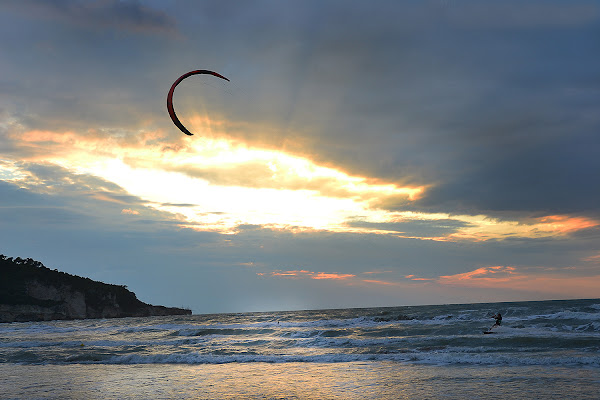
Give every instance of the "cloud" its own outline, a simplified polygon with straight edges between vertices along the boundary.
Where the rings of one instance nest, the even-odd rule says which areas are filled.
[[[277,277],[299,279],[327,280],[345,280],[350,278],[354,278],[356,275],[352,274],[348,274],[329,272],[314,272],[306,270],[296,270],[284,271],[278,270],[272,272],[268,275],[272,277]],[[264,273],[257,273],[257,275],[263,276],[267,275]]]
[[[504,240],[510,238],[529,238],[562,237],[568,236],[588,231],[592,232],[597,230],[600,225],[600,221],[583,217],[564,215],[550,215],[542,217],[522,219],[521,221],[513,220],[500,220],[481,216],[477,217],[461,217],[466,221],[471,221],[471,223],[450,234],[441,240],[473,240],[477,241],[496,240]]]
[[[271,273],[271,276],[289,278],[294,278],[310,276],[314,273],[304,270],[292,270],[290,271],[275,271]]]
[[[517,267],[507,266],[486,266],[469,272],[446,276],[439,276],[438,284],[445,285],[478,288],[501,289],[508,289],[543,293],[550,298],[562,297],[579,298],[593,298],[597,296],[597,289],[600,284],[600,275],[595,271],[584,273],[588,276],[581,276],[565,273],[549,273],[543,268],[531,268],[527,271],[520,271]]]
[[[444,237],[452,234],[456,232],[461,228],[472,225],[469,222],[452,219],[416,220],[407,220],[395,222],[383,222],[353,221],[348,222],[348,226],[355,227],[367,228],[375,230],[386,231],[402,234],[407,237]]]
[[[334,3],[314,7],[315,3],[280,6],[258,2],[253,7],[206,4],[169,8],[169,17],[185,25],[190,37],[219,37],[219,41],[152,41],[137,37],[134,45],[117,44],[109,37],[96,38],[106,52],[88,52],[76,42],[62,40],[57,30],[47,33],[60,57],[53,58],[36,51],[35,59],[47,58],[49,67],[38,69],[10,47],[4,51],[16,56],[5,76],[28,76],[27,80],[15,79],[10,94],[13,101],[28,105],[28,113],[10,103],[8,111],[27,127],[77,129],[83,134],[90,128],[131,129],[132,135],[142,126],[158,128],[181,141],[164,112],[164,95],[172,79],[196,61],[194,54],[211,54],[211,65],[234,80],[228,86],[233,93],[221,96],[215,109],[208,89],[191,81],[180,88],[178,104],[193,117],[207,107],[213,123],[225,120],[227,137],[261,148],[280,149],[349,174],[403,187],[428,187],[417,203],[400,194],[382,199],[376,206],[392,210],[500,215],[505,212],[598,215],[599,194],[593,184],[600,162],[593,152],[597,142],[598,118],[593,116],[598,97],[595,82],[598,60],[593,43],[597,6],[586,3],[477,4],[473,2],[443,6],[384,3],[376,9],[359,4],[342,10]],[[232,182],[236,171],[242,182],[268,184],[270,171],[259,165],[243,164],[220,169],[188,166],[185,170],[190,175]],[[114,14],[135,15],[135,11],[119,11],[116,2],[83,3],[66,2],[32,6],[60,9],[68,15],[89,15],[97,7]],[[142,21],[151,21],[151,7],[124,1],[125,6],[139,10]],[[274,22],[267,30],[255,28],[269,15]],[[176,140],[163,143],[163,148],[179,148]],[[190,24],[187,15],[197,15],[201,23]],[[291,187],[306,184],[292,179],[285,184]],[[65,63],[79,52],[78,64]],[[245,46],[239,43],[240,30],[247,39]],[[160,60],[177,56],[170,66]],[[505,39],[519,33],[518,42]],[[211,132],[199,130],[196,139]],[[24,47],[37,48],[30,40]],[[556,44],[550,50],[548,40]]]
[[[131,225],[125,225],[119,215],[124,214],[139,214],[143,209],[146,219],[135,220],[135,229],[150,230],[159,226],[175,226],[180,223],[170,214],[156,210],[151,203],[129,194],[116,184],[88,174],[78,174],[54,164],[18,162],[5,162],[0,164],[0,172],[10,173],[11,179],[0,180],[0,213],[5,221],[18,225],[22,228],[29,227],[35,229],[39,226],[47,229],[52,226],[67,230],[79,225],[102,226],[106,229],[131,229]]]
[[[7,136],[18,144],[16,148],[23,159],[29,160],[27,176],[35,183],[54,171],[65,171],[50,168],[54,163],[78,172],[60,182],[63,186],[86,179],[87,188],[82,195],[123,205],[140,202],[174,215],[181,224],[194,229],[218,230],[234,233],[239,225],[250,224],[277,227],[281,229],[325,229],[334,231],[365,232],[431,240],[482,241],[504,239],[566,236],[599,227],[598,220],[580,216],[554,215],[524,219],[522,214],[514,213],[503,219],[480,215],[394,211],[379,207],[391,198],[404,197],[405,204],[418,204],[419,199],[428,195],[429,189],[422,187],[403,187],[363,177],[352,176],[340,170],[316,164],[311,160],[277,151],[251,148],[225,139],[190,139],[180,151],[160,153],[165,138],[158,132],[146,131],[137,136],[119,136],[93,132],[88,136],[69,131],[63,132],[32,130]],[[45,190],[53,190],[59,185],[56,181]],[[102,178],[93,182],[93,175]]]
[[[11,5],[17,9],[43,19],[54,18],[64,22],[72,23],[84,28],[105,29],[114,29],[145,33],[174,33],[176,25],[174,19],[167,14],[143,5],[136,1],[102,0],[91,1],[69,0],[56,0],[52,1],[34,0],[23,0]]]
[[[313,279],[320,280],[325,279],[342,280],[355,277],[357,275],[351,274],[329,273],[321,272],[319,272],[315,274],[310,278]]]
[[[599,254],[589,256],[582,259],[582,261],[591,262],[591,263],[600,264],[600,253],[597,253]]]
[[[4,247],[60,266],[113,278],[171,302],[168,293],[184,296],[180,284],[188,289],[187,299],[207,311],[261,304],[297,306],[365,303],[402,304],[411,301],[463,301],[474,293],[510,301],[517,292],[525,298],[550,296],[550,292],[533,292],[548,283],[560,296],[578,292],[576,279],[595,276],[600,213],[598,134],[600,130],[598,76],[598,5],[588,2],[380,2],[376,5],[309,1],[289,3],[163,2],[67,1],[4,1],[0,6],[0,35],[10,39],[0,42],[0,116],[0,204]],[[196,134],[189,139],[172,126],[163,101],[175,77],[196,68],[214,69],[231,79],[229,83],[197,78],[177,87],[177,112]],[[557,281],[566,276],[569,289],[559,289]],[[288,279],[264,279],[274,273],[287,274]],[[480,266],[513,266],[516,270],[496,269]],[[330,284],[330,294],[313,289]],[[392,271],[376,276],[368,271]],[[167,280],[173,291],[160,287]]]
[[[507,282],[515,277],[510,276],[515,274],[515,268],[510,266],[492,266],[490,267],[482,267],[470,272],[448,276],[440,276],[439,281],[443,284],[457,284],[468,285],[472,283],[475,285],[485,285],[488,283],[496,284],[500,282]]]
[[[397,283],[380,280],[368,279],[363,279],[362,281],[366,283],[382,285],[390,286],[394,286],[398,284]]]
[[[464,265],[473,265],[495,259],[509,263],[515,259],[527,260],[530,265],[546,265],[560,270],[581,258],[581,241],[494,242],[478,244],[422,241],[387,236],[324,232],[298,232],[268,229],[257,226],[241,229],[234,236],[183,228],[169,215],[131,201],[125,208],[139,210],[144,219],[124,218],[122,204],[80,196],[76,193],[109,183],[95,177],[77,176],[55,166],[45,171],[38,170],[39,184],[19,189],[18,184],[4,181],[0,188],[0,208],[13,215],[16,205],[45,206],[44,214],[20,214],[18,219],[5,218],[1,238],[4,253],[16,256],[31,256],[59,269],[113,283],[126,284],[145,301],[176,306],[187,304],[197,312],[233,311],[259,309],[302,308],[362,306],[469,300],[480,287],[467,291],[461,286],[437,285],[433,282],[405,281],[402,277],[410,274],[428,279],[439,276],[441,265],[448,276],[464,272]],[[521,298],[540,298],[523,288]],[[57,217],[54,223],[40,223],[39,218]],[[506,301],[514,298],[512,294],[493,298]],[[292,260],[300,267],[281,268]],[[65,218],[57,209],[72,213],[70,219]],[[112,193],[119,194],[118,187],[110,186]],[[46,192],[47,185],[56,187],[52,192]],[[319,290],[324,285],[328,285],[328,293]],[[589,248],[598,242],[589,238]],[[381,272],[376,280],[370,272]],[[319,275],[333,279],[315,280]],[[588,252],[590,257],[598,254],[597,250]],[[491,296],[495,288],[484,291]],[[67,178],[75,182],[65,186]],[[574,277],[581,271],[571,271]],[[355,276],[336,279],[345,275]]]
[[[543,28],[570,28],[597,22],[600,16],[600,10],[597,4],[590,2],[575,2],[571,3],[540,1],[532,1],[525,3],[517,1],[507,1],[500,3],[493,1],[478,1],[467,3],[452,3],[445,7],[449,21],[463,27],[479,29],[506,29],[507,27],[528,30]]]

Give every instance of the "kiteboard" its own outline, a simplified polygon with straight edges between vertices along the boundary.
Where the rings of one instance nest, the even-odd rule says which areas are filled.
[[[483,334],[492,334],[496,332],[488,331],[483,331]]]

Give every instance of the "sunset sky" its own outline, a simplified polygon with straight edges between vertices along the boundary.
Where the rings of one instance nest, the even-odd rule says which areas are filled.
[[[0,3],[0,254],[40,260],[49,268],[129,287],[145,303],[190,307],[196,313],[383,306],[600,297],[600,4],[596,1],[221,1],[11,0]],[[211,69],[229,78],[230,82],[206,75],[191,76],[178,86],[173,101],[178,117],[195,136],[186,136],[173,125],[166,110],[166,94],[178,76],[195,69]]]

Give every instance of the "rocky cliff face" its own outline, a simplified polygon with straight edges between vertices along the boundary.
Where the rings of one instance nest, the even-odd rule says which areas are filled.
[[[49,269],[37,261],[7,258],[0,254],[0,322],[31,321],[41,321],[61,319],[132,317],[175,315],[191,315],[191,310],[149,305],[138,300],[134,293],[121,286],[107,284]]]

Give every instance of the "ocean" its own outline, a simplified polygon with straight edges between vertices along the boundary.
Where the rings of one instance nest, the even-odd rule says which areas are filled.
[[[439,399],[565,399],[600,399],[600,299],[373,308],[244,313],[0,324],[0,399]],[[502,325],[483,335],[494,323],[491,315],[499,312],[503,315]]]

